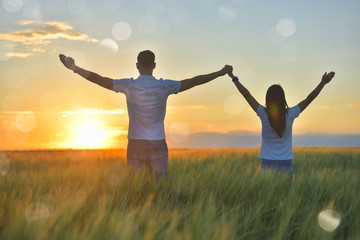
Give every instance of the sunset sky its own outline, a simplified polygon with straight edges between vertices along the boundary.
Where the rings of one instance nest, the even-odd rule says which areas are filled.
[[[73,57],[77,65],[107,77],[116,78],[137,77],[136,58],[139,51],[150,49],[156,54],[157,67],[154,72],[154,77],[179,80],[219,70],[226,64],[234,66],[234,73],[260,103],[264,105],[266,89],[272,84],[281,84],[285,91],[288,104],[293,107],[306,97],[318,84],[324,72],[335,71],[336,75],[332,82],[324,88],[317,99],[295,120],[293,134],[298,135],[325,134],[334,135],[352,135],[360,133],[360,0],[303,1],[269,0],[195,0],[191,1],[169,0],[63,0],[0,0],[0,149],[85,148],[113,148],[126,147],[128,120],[125,96],[105,89],[91,83],[63,67],[58,58],[59,53]],[[185,144],[194,136],[249,134],[260,135],[261,122],[237,91],[230,78],[224,76],[202,86],[169,97],[165,126],[170,148],[178,143]],[[217,139],[202,137],[212,146]]]

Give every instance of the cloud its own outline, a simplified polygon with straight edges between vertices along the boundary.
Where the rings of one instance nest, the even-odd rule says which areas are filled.
[[[126,113],[126,110],[122,109],[105,110],[103,109],[94,109],[89,108],[85,109],[81,109],[76,111],[61,111],[62,115],[99,115],[111,115],[122,114]]]
[[[13,52],[9,52],[5,54],[5,56],[10,58],[11,57],[26,58],[34,54],[30,53],[30,52],[27,53]]]
[[[329,105],[323,105],[319,107],[322,109],[330,109],[332,107]]]
[[[353,108],[360,107],[360,103],[355,103],[357,104],[352,104],[346,105],[350,108]]]
[[[0,40],[1,40],[13,43],[13,45],[21,45],[27,47],[28,53],[18,53],[10,52],[6,53],[6,56],[19,57],[27,57],[34,54],[38,52],[44,52],[44,47],[50,44],[52,40],[61,39],[65,39],[75,41],[98,42],[99,40],[91,37],[86,34],[77,32],[68,32],[74,28],[66,22],[48,21],[50,22],[26,21],[18,22],[19,26],[26,27],[28,28],[24,29],[10,32],[4,32],[0,33]]]

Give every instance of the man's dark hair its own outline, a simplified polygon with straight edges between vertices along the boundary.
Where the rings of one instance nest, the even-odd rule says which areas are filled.
[[[144,67],[150,67],[154,64],[155,60],[155,55],[152,51],[148,50],[144,50],[146,51],[141,51],[138,55],[137,59],[138,63]]]

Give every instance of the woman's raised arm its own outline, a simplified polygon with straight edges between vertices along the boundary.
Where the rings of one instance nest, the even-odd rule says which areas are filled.
[[[257,109],[259,105],[258,101],[254,98],[248,90],[240,83],[238,78],[237,77],[233,75],[232,71],[227,74],[232,78],[232,80],[239,91],[243,96],[249,104],[254,111],[257,112]]]
[[[321,81],[315,89],[302,101],[298,104],[300,108],[300,112],[302,112],[318,95],[326,84],[330,82],[335,75],[335,72],[331,72],[329,73],[325,72],[325,73],[322,77]]]

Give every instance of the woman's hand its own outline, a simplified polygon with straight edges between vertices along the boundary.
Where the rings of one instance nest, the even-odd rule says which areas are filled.
[[[329,83],[335,75],[335,72],[331,72],[329,73],[325,72],[325,73],[322,77],[322,78],[321,82],[325,84]]]

